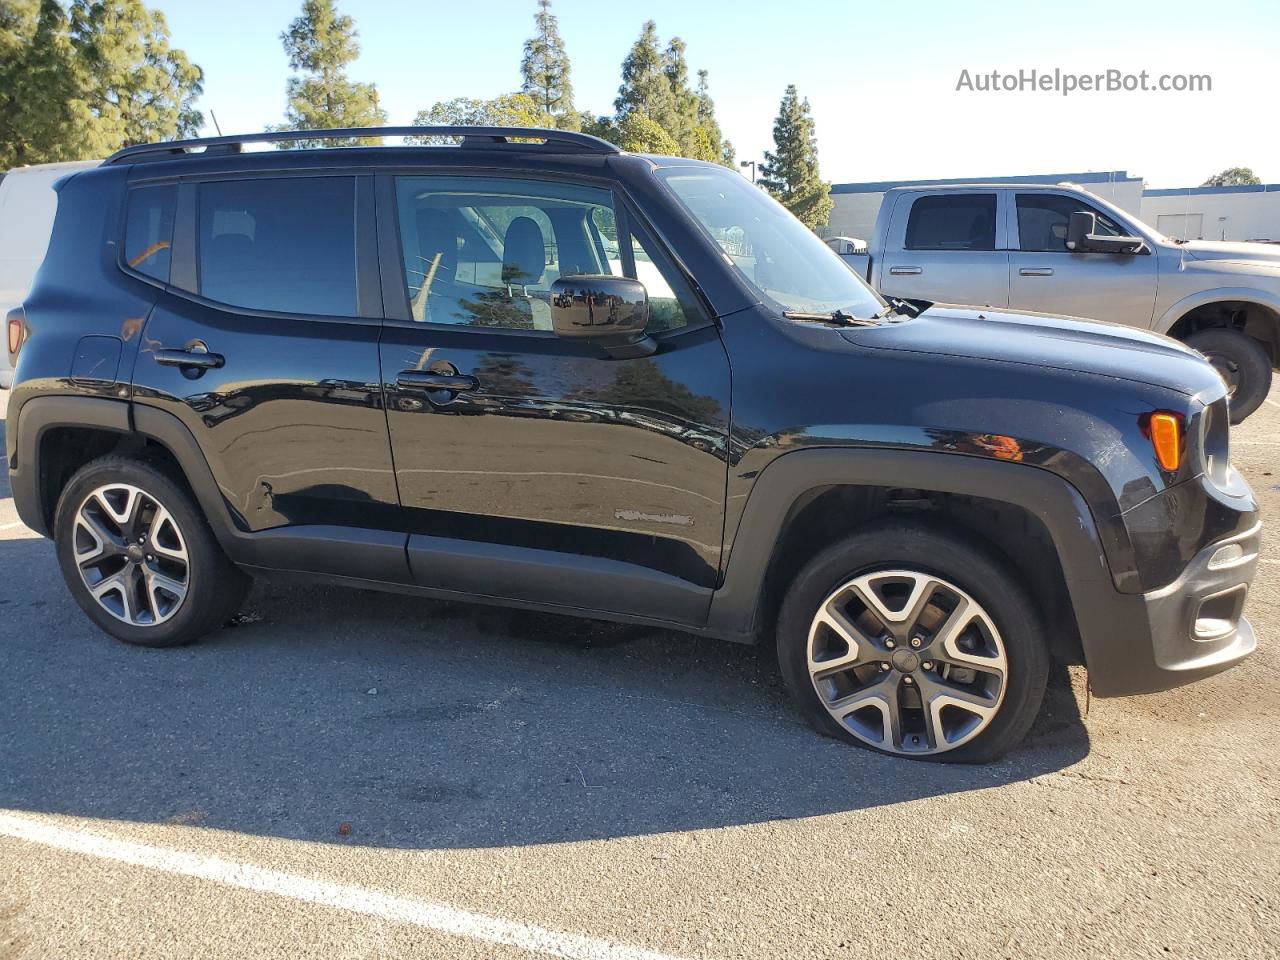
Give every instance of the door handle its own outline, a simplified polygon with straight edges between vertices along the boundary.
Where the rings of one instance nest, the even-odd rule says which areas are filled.
[[[401,389],[442,390],[456,393],[474,391],[479,388],[479,380],[473,376],[457,374],[447,374],[418,370],[405,370],[397,373],[397,384]]]
[[[216,369],[223,367],[225,363],[225,359],[222,355],[208,352],[207,349],[198,349],[194,347],[190,349],[158,349],[154,351],[154,360],[161,365],[201,370]]]
[[[921,267],[917,266],[891,266],[888,272],[892,275],[918,275],[923,272]]]
[[[1051,276],[1054,272],[1053,268],[1045,267],[1024,267],[1019,269],[1019,275],[1024,276],[1032,277],[1039,276]]]

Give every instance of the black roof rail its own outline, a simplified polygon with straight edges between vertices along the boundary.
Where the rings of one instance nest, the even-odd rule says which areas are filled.
[[[500,148],[510,146],[521,149],[549,149],[553,152],[566,152],[616,155],[622,152],[616,145],[597,137],[582,133],[540,128],[469,126],[394,126],[282,131],[181,140],[131,146],[120,149],[106,159],[103,165],[149,159],[172,159],[203,148],[202,154],[240,153],[244,144],[359,138],[409,136],[460,137],[464,148]],[[518,143],[517,140],[543,140],[543,144]]]

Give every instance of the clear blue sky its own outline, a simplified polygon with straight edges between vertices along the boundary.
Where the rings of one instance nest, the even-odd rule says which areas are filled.
[[[795,83],[814,106],[823,176],[835,182],[1125,169],[1159,188],[1193,185],[1226,166],[1249,165],[1267,182],[1280,181],[1280,125],[1275,121],[1280,8],[1273,0],[1241,0],[1228,4],[1094,2],[1046,5],[988,0],[974,2],[809,0],[769,4],[722,0],[645,0],[639,3],[554,0],[572,64],[578,107],[611,113],[622,60],[646,17],[656,20],[662,39],[678,33],[686,42],[691,71],[707,68],[722,125],[743,159],[758,158],[771,142],[771,122],[786,83]],[[350,71],[354,79],[376,82],[392,123],[410,123],[417,110],[456,96],[490,97],[518,89],[521,47],[532,28],[535,0],[340,0],[340,9],[355,18],[363,52]],[[166,14],[173,38],[206,72],[202,109],[215,111],[224,133],[251,131],[281,121],[288,68],[278,35],[301,8],[299,0],[147,0]],[[957,93],[960,71],[1055,69],[1085,73],[1108,70],[1211,74],[1214,88],[1210,93]]]

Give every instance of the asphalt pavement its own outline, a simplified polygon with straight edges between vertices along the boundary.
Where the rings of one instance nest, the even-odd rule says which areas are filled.
[[[1196,685],[1149,697],[1089,702],[1083,669],[1056,669],[1047,705],[1028,741],[1001,762],[984,768],[925,764],[874,755],[818,736],[789,707],[769,658],[749,648],[658,631],[367,592],[259,583],[239,624],[186,649],[153,651],[116,644],[94,628],[67,594],[50,545],[19,524],[2,471],[0,478],[0,960],[64,957],[614,958],[1147,957],[1280,957],[1280,754],[1280,547],[1268,536],[1248,609],[1261,649],[1240,667]],[[1280,502],[1280,386],[1260,411],[1233,432],[1233,456],[1272,517]]]

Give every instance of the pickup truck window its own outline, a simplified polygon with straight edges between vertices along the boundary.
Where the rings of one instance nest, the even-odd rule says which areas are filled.
[[[839,310],[864,319],[885,310],[886,304],[835,252],[774,199],[735,172],[723,168],[700,167],[665,167],[657,172],[681,204],[690,213],[762,300],[780,311],[825,313]]]
[[[995,249],[995,231],[997,200],[995,194],[962,193],[942,196],[923,196],[916,199],[912,207],[906,231],[905,248],[909,250],[938,250],[989,251]]]
[[[1101,211],[1077,198],[1056,194],[1018,194],[1016,198],[1020,250],[1028,252],[1068,252],[1065,243],[1070,215],[1075,212],[1088,212],[1097,216],[1097,234],[1115,236],[1127,235],[1127,231]]]

